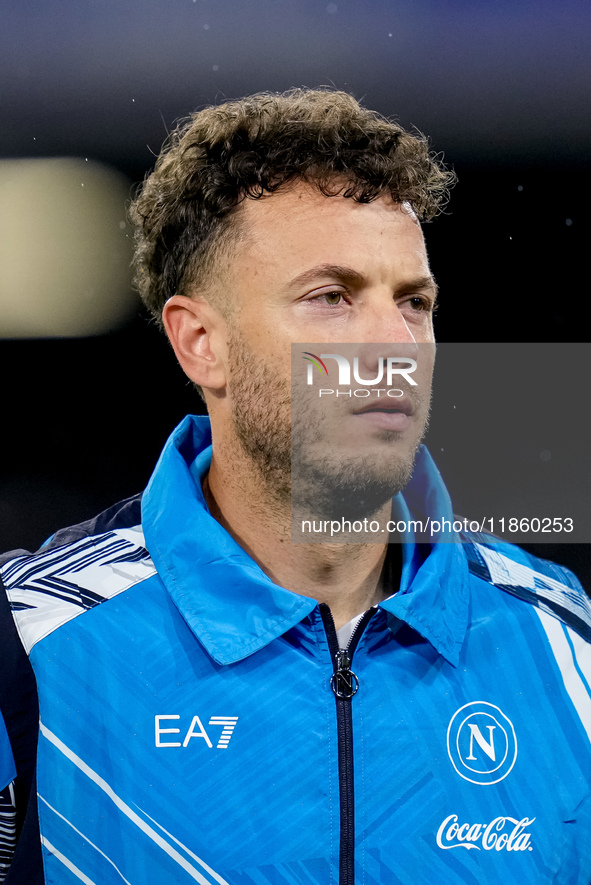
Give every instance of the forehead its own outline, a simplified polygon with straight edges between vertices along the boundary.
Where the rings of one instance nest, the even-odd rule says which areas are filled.
[[[413,272],[419,264],[427,272],[428,262],[421,227],[409,204],[394,202],[389,195],[382,196],[369,203],[360,203],[340,195],[327,197],[316,188],[303,182],[258,199],[246,199],[240,208],[241,239],[247,248],[237,250],[252,265],[257,265],[257,276],[269,265],[286,267],[295,272],[300,264],[313,264],[317,261],[343,263],[343,257],[363,263],[369,261],[412,265]]]

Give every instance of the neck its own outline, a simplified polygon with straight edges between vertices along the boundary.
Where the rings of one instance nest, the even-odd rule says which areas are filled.
[[[273,582],[299,594],[309,596],[330,606],[337,629],[354,617],[377,603],[393,592],[383,579],[388,544],[374,543],[293,543],[291,537],[291,508],[266,491],[264,484],[250,464],[234,451],[231,460],[217,454],[215,447],[210,470],[203,482],[203,490],[211,513],[256,562]]]

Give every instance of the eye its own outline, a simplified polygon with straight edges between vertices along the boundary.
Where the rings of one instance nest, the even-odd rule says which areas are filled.
[[[414,311],[434,311],[435,305],[432,300],[424,296],[414,296],[409,298],[407,303],[409,304]]]
[[[341,302],[343,298],[343,293],[338,291],[334,291],[332,292],[325,293],[318,297],[323,298],[329,306],[338,306]]]
[[[345,302],[345,292],[338,290],[329,290],[314,295],[308,299],[309,301],[317,304],[321,304],[323,303],[329,307],[337,307]]]

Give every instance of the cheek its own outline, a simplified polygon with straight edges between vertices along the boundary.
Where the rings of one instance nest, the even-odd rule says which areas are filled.
[[[423,344],[419,346],[419,351],[417,359],[417,369],[414,375],[414,380],[418,383],[414,389],[423,401],[428,401],[431,395],[435,358],[435,344]]]
[[[298,340],[289,336],[293,330],[285,328],[284,318],[280,316],[273,310],[262,305],[252,316],[250,311],[241,312],[237,326],[239,335],[246,343],[252,353],[272,362],[285,360],[286,353],[289,357],[291,341]]]
[[[433,321],[433,313],[430,311],[424,311],[419,313],[421,314],[419,321],[420,329],[420,339],[416,339],[418,340],[426,345],[435,345],[435,339]]]

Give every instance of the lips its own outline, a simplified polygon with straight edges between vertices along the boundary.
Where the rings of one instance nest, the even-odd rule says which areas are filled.
[[[381,396],[374,398],[367,398],[365,404],[360,408],[353,412],[354,415],[366,415],[369,413],[385,413],[389,414],[396,413],[400,413],[409,417],[413,415],[415,411],[415,407],[413,402],[409,397],[405,396],[394,398]]]
[[[361,408],[353,413],[354,417],[365,423],[373,425],[379,429],[397,432],[402,432],[410,426],[415,409],[413,402],[409,397],[403,396],[394,400],[390,398],[373,398]]]

